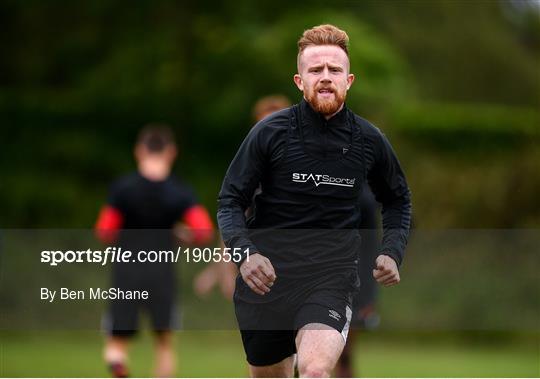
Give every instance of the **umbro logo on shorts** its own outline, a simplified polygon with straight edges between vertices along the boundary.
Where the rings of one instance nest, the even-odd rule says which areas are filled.
[[[328,185],[348,187],[354,187],[355,181],[356,178],[341,178],[333,177],[329,175],[317,174],[309,173],[311,174],[299,173],[292,173],[292,181],[299,183],[305,183],[311,180],[315,185],[317,187],[322,184]]]
[[[337,321],[340,321],[341,317],[341,315],[337,312],[334,310],[329,310],[329,317],[333,318]]]

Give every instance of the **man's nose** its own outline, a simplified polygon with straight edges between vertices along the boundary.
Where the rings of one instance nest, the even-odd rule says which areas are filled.
[[[328,85],[332,83],[330,79],[331,78],[327,78],[323,77],[322,79],[321,77],[320,83],[324,85]]]
[[[328,68],[325,68],[323,71],[322,77],[321,78],[321,82],[326,83],[330,83],[331,81],[331,80],[330,74]]]

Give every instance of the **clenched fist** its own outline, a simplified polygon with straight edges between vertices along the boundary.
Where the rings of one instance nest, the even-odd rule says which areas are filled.
[[[379,255],[376,260],[376,269],[373,270],[373,275],[377,282],[385,286],[391,286],[396,284],[400,282],[400,277],[396,262],[390,256],[384,255]]]
[[[245,283],[256,293],[260,295],[270,292],[270,288],[276,279],[275,271],[269,259],[258,253],[255,253],[244,260],[240,267],[240,273]]]

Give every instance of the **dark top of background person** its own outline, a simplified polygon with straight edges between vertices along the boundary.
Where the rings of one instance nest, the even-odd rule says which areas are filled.
[[[193,232],[194,242],[200,242],[211,239],[213,224],[205,208],[199,204],[192,188],[170,172],[177,156],[177,148],[171,128],[167,125],[151,124],[143,128],[139,134],[134,149],[134,155],[137,162],[137,171],[121,177],[114,182],[111,186],[106,206],[102,208],[96,226],[98,236],[108,239],[106,234],[119,229],[171,229],[180,221],[187,225]]]

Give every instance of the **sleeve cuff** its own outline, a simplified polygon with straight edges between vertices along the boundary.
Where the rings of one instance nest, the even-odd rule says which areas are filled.
[[[401,255],[394,252],[388,251],[383,251],[379,252],[379,255],[385,255],[390,257],[395,261],[398,268],[400,268],[402,261]]]

